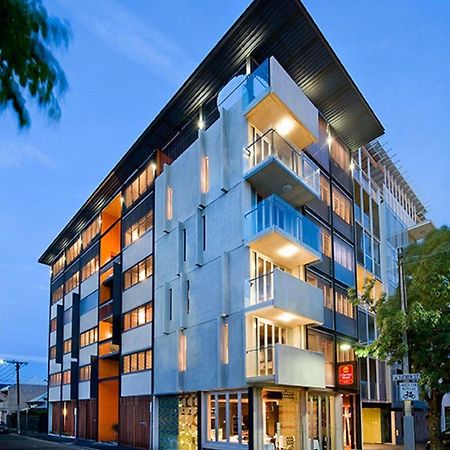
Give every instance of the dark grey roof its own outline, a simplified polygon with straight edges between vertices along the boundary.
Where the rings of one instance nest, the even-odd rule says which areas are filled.
[[[243,66],[245,59],[250,55],[254,61],[260,62],[273,55],[303,90],[350,149],[356,149],[384,133],[383,127],[301,2],[297,0],[254,0],[212,50],[127,152],[38,260],[42,263],[50,264],[87,223],[120,188],[123,184],[155,149],[167,149],[167,144],[179,134],[198,112],[200,107],[214,100],[220,90]],[[184,149],[191,143],[186,137]]]

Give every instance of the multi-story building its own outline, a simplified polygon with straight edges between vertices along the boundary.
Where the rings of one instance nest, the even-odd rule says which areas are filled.
[[[49,431],[144,448],[266,449],[274,447],[286,449],[361,447],[360,371],[353,352],[363,321],[347,296],[347,288],[359,285],[360,270],[372,272],[382,282],[381,230],[358,215],[352,153],[380,136],[384,129],[302,4],[298,0],[254,1],[235,23],[41,256],[40,262],[52,266],[49,337]],[[361,265],[357,238],[367,232],[373,259]],[[369,202],[371,212],[380,204]]]

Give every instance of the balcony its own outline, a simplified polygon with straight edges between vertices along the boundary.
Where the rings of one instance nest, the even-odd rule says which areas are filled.
[[[265,383],[272,383],[276,385],[280,385],[315,388],[325,388],[325,359],[323,354],[283,344],[275,344],[275,345],[257,349],[249,350],[246,353],[246,370],[247,382],[252,384]]]
[[[315,199],[320,199],[320,169],[304,153],[299,151],[274,130],[270,129],[247,147],[246,151],[248,163],[248,169],[243,177],[264,197],[275,193],[295,207],[299,207]]]
[[[319,134],[319,112],[295,82],[273,57],[263,62],[246,80],[243,89],[243,103],[246,116],[249,122],[262,131],[274,128],[286,137],[299,149],[303,149],[317,141]]]
[[[324,320],[323,307],[323,291],[279,269],[275,269],[274,271],[257,278],[252,279],[247,282],[246,304],[247,312],[257,312],[258,317],[276,321],[281,321],[292,326],[314,324],[322,324]]]
[[[320,248],[320,232],[319,227],[275,194],[258,203],[250,212],[245,215],[245,237],[247,245],[254,250],[271,258],[275,265],[291,269],[299,265],[304,265],[319,261],[321,257]]]

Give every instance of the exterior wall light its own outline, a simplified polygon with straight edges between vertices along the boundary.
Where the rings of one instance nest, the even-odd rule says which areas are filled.
[[[344,342],[339,345],[340,350],[345,351],[347,351],[351,349],[351,344],[347,342]]]

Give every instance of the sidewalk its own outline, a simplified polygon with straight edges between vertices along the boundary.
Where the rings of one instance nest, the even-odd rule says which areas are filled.
[[[46,441],[70,445],[70,447],[78,449],[82,449],[115,450],[136,450],[129,447],[120,446],[114,443],[102,443],[70,437],[50,435],[40,433],[38,434],[29,434],[24,437],[28,437]]]

